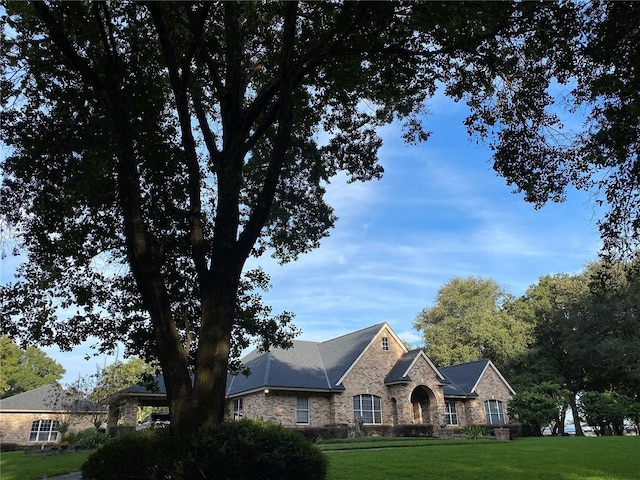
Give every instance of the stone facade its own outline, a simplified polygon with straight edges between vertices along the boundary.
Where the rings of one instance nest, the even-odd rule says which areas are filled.
[[[463,398],[446,398],[442,387],[448,383],[439,371],[422,352],[416,356],[406,380],[385,384],[385,378],[408,351],[389,327],[385,324],[339,381],[344,390],[327,393],[266,389],[241,396],[243,403],[243,418],[257,418],[291,427],[309,426],[314,427],[340,424],[355,425],[353,401],[355,395],[373,395],[380,398],[382,425],[393,425],[426,424],[433,425],[435,436],[446,426],[446,401],[452,402],[456,408],[458,427],[486,423],[485,400],[498,400],[503,402],[505,417],[507,404],[513,392],[490,362],[478,382],[474,394]],[[298,396],[306,396],[309,400],[309,423],[302,425],[296,423],[296,400]],[[233,399],[229,399],[227,406],[229,411],[233,413]]]
[[[61,439],[59,434],[54,442],[38,442],[29,440],[32,423],[39,420],[49,420],[69,423],[69,432],[78,432],[94,427],[92,415],[80,414],[75,414],[68,418],[62,418],[58,413],[42,412],[15,412],[3,411],[0,415],[0,441],[3,443],[11,443],[21,445],[37,445],[55,443],[59,443]]]

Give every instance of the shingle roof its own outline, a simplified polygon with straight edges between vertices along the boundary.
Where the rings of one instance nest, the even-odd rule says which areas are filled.
[[[476,361],[450,366],[439,368],[440,372],[449,380],[450,384],[444,387],[444,395],[464,395],[466,396],[475,394],[474,389],[477,383],[490,361],[486,359]]]
[[[344,389],[338,382],[371,342],[375,336],[385,324],[382,323],[323,342],[295,341],[290,349],[276,348],[264,353],[255,350],[243,359],[244,366],[250,369],[251,375],[247,377],[242,375],[227,377],[227,396],[264,388],[283,388],[330,391]]]
[[[89,401],[80,396],[64,390],[57,385],[47,385],[0,400],[0,410],[5,411],[47,411],[47,412],[64,410],[83,411],[100,411],[105,410],[104,406]]]

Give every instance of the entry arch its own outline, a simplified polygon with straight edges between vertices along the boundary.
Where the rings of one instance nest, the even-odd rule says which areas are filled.
[[[433,424],[433,412],[437,410],[437,403],[435,395],[431,389],[424,385],[419,385],[413,389],[410,397],[410,401],[412,406],[413,422],[415,424]]]

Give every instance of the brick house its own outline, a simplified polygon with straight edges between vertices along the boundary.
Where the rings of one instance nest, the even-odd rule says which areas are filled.
[[[243,364],[251,370],[251,376],[229,376],[227,382],[227,407],[232,417],[259,418],[291,427],[322,426],[334,424],[388,426],[425,424],[432,425],[434,436],[447,427],[477,424],[508,424],[507,403],[515,392],[490,360],[483,360],[452,366],[437,368],[421,349],[409,350],[386,322],[323,342],[294,341],[292,349],[276,349],[261,353],[256,350],[243,359]]]
[[[228,376],[226,389],[227,409],[231,418],[260,419],[298,428],[334,425],[365,426],[431,425],[434,436],[446,432],[451,427],[484,424],[508,424],[507,403],[515,392],[491,361],[484,360],[446,367],[437,368],[421,349],[409,350],[386,322],[323,342],[293,341],[292,348],[260,352],[255,350],[242,359],[242,363],[252,371],[250,375]],[[140,385],[131,386],[109,398],[109,429],[117,424],[135,426],[138,407],[148,405],[167,405],[163,377],[157,377],[157,388],[152,391]]]
[[[95,427],[95,422],[101,421],[106,418],[106,407],[88,401],[79,396],[64,390],[59,385],[47,385],[0,400],[0,439],[4,444],[31,445],[35,446],[59,443],[65,428],[70,432],[76,432]]]

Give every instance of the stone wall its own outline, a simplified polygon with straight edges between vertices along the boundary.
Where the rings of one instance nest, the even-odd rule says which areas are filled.
[[[489,366],[482,377],[476,389],[478,397],[469,401],[467,405],[467,415],[469,420],[469,424],[487,424],[484,403],[488,400],[500,400],[503,404],[505,420],[504,424],[509,422],[508,413],[508,403],[511,397],[511,393],[495,370]]]
[[[3,443],[12,443],[20,445],[39,445],[52,442],[34,442],[29,440],[32,422],[39,420],[62,420],[61,415],[56,413],[38,412],[16,413],[3,411],[0,415],[0,441]],[[69,420],[69,432],[76,432],[90,428],[94,428],[93,419],[92,415],[85,415],[73,414]],[[59,434],[56,443],[62,441]]]

